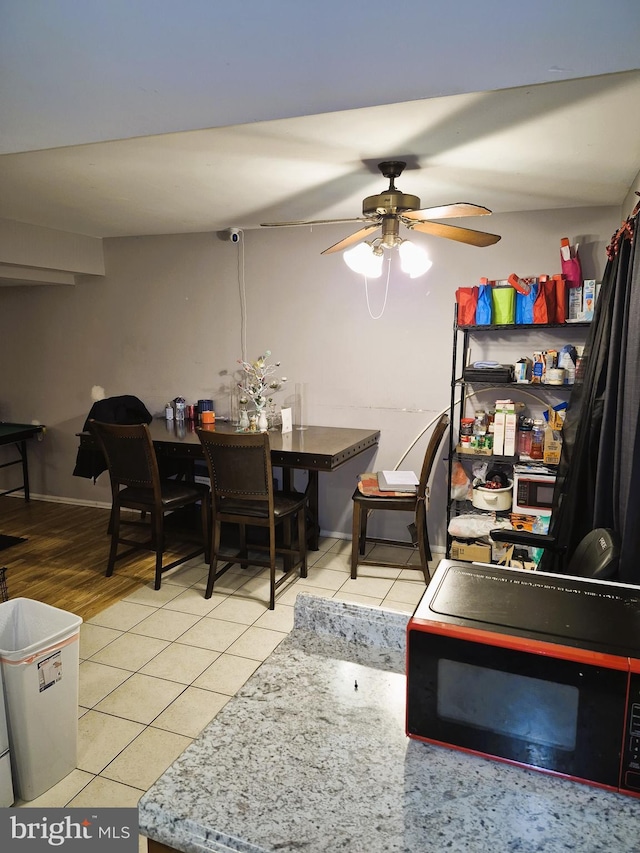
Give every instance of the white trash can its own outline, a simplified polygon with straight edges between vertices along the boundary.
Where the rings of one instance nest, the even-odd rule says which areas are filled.
[[[82,617],[31,599],[17,598],[0,603],[0,663],[4,685],[13,781],[16,796],[26,801],[35,799],[69,774],[77,765],[79,657],[79,634]]]

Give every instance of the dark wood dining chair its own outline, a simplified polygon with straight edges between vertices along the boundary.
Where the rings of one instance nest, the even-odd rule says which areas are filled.
[[[424,457],[418,486],[415,494],[382,496],[366,496],[356,489],[352,497],[353,503],[353,518],[351,564],[351,578],[356,579],[358,565],[367,565],[422,570],[427,586],[430,580],[428,562],[432,557],[428,536],[427,521],[428,489],[431,472],[442,440],[449,424],[448,415],[442,415],[433,430]],[[367,533],[368,515],[373,511],[412,512],[414,516],[415,536],[420,560],[420,564],[410,564],[372,559],[365,557],[367,542],[398,546],[415,547],[413,542],[368,538]]]
[[[204,552],[208,562],[210,503],[210,493],[207,485],[170,479],[161,479],[153,443],[146,424],[116,425],[90,420],[88,426],[103,452],[109,473],[112,492],[112,507],[109,527],[111,540],[106,576],[112,576],[116,562],[138,550],[149,550],[155,552],[155,590],[160,589],[162,574]],[[165,565],[163,559],[165,548],[165,514],[201,502],[202,543],[196,550]],[[121,535],[123,525],[128,529],[141,528],[148,538],[131,538]],[[133,520],[121,517],[123,508],[142,512],[141,520]],[[129,549],[119,552],[119,545],[128,545]],[[148,512],[150,521],[143,520]]]
[[[209,575],[204,598],[211,598],[216,580],[234,564],[267,566],[270,571],[270,586],[269,609],[275,609],[275,592],[299,569],[301,577],[307,577],[307,545],[306,526],[307,496],[293,491],[278,491],[274,490],[270,448],[268,432],[249,435],[222,434],[206,428],[197,428],[197,432],[203,447],[210,477],[212,514]],[[223,522],[237,526],[239,533],[239,550],[231,556],[220,554],[221,532]],[[268,531],[268,542],[248,542],[246,529],[255,527]],[[276,580],[277,557],[282,558],[283,575]],[[297,517],[297,535],[294,538],[292,520]],[[268,558],[254,555],[266,550]],[[218,569],[219,560],[225,560],[225,565]],[[277,531],[282,533],[281,541],[276,540]]]

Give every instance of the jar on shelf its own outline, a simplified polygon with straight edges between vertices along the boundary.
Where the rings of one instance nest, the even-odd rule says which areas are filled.
[[[544,455],[544,422],[536,418],[533,423],[533,427],[531,433],[530,459],[542,460]]]
[[[460,446],[467,449],[471,447],[473,431],[474,418],[462,418],[460,422],[459,439]]]
[[[474,418],[462,418],[460,424],[460,435],[469,435],[469,436],[473,434],[473,430]]]
[[[480,436],[486,435],[488,422],[487,415],[484,410],[476,410],[472,429],[473,435]]]

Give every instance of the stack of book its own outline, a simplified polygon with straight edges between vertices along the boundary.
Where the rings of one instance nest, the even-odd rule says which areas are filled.
[[[419,482],[418,479],[413,471],[403,471],[396,470],[392,471],[378,471],[378,486],[381,492],[396,492],[412,494],[416,494]]]

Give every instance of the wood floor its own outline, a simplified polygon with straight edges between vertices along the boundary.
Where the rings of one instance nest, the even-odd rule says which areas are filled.
[[[27,541],[0,551],[0,567],[4,567],[9,598],[31,598],[74,613],[86,620],[140,587],[152,581],[154,574],[154,555],[141,552],[117,563],[112,578],[105,577],[109,544],[107,530],[109,511],[105,509],[70,505],[4,496],[0,496],[0,534],[25,537]],[[172,557],[193,550],[193,542],[181,546],[168,538],[169,552],[166,556],[167,563]]]

